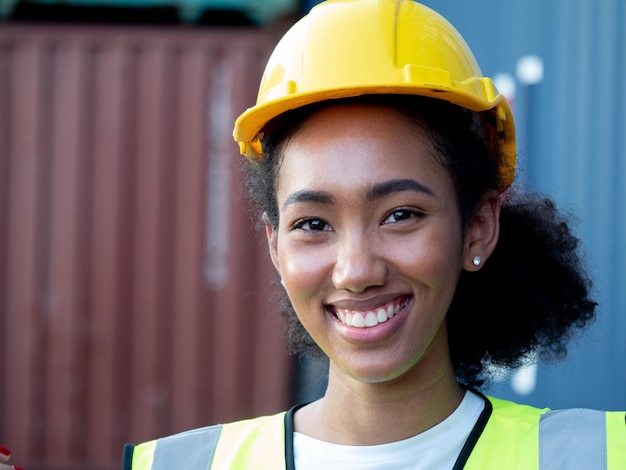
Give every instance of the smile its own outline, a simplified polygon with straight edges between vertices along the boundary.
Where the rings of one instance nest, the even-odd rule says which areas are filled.
[[[387,304],[371,310],[359,311],[343,309],[334,307],[334,311],[337,317],[344,325],[360,328],[371,328],[392,318],[409,303],[409,298],[401,297]]]

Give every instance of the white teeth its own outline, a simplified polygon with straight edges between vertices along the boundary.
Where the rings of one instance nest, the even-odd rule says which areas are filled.
[[[382,323],[388,320],[389,318],[386,311],[382,308],[378,309],[377,318],[378,323]]]
[[[390,305],[386,308],[381,307],[374,311],[361,312],[357,311],[351,311],[348,314],[346,310],[336,309],[336,313],[339,320],[346,325],[359,328],[372,327],[384,322],[392,318],[409,303],[408,299],[401,303],[402,304]]]
[[[387,309],[386,315],[388,319],[394,318],[393,317],[397,313],[395,310],[393,305],[390,305]]]
[[[364,321],[366,327],[371,327],[376,325],[379,323],[378,320],[377,315],[373,312],[369,311],[367,314]]]
[[[360,312],[355,312],[352,317],[352,326],[356,327],[361,328],[365,327],[365,320],[363,316]]]

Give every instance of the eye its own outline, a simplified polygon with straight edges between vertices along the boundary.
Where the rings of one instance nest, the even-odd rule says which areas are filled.
[[[393,223],[396,223],[408,220],[413,218],[416,219],[423,217],[423,213],[414,210],[404,209],[395,209],[387,215],[385,219],[383,220],[382,225]]]
[[[307,231],[326,231],[331,230],[330,225],[324,221],[320,219],[312,218],[305,218],[297,221],[292,227],[292,229],[299,229]]]

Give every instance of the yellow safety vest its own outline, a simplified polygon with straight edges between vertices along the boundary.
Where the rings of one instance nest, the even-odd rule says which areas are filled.
[[[556,411],[535,408],[489,397],[485,399],[485,408],[469,437],[454,468],[468,470],[511,469],[538,470],[556,469],[571,470],[626,470],[626,413],[576,409]],[[151,441],[135,446],[127,445],[124,454],[124,470],[206,470],[243,469],[294,470],[293,455],[293,410],[275,415],[198,429]]]

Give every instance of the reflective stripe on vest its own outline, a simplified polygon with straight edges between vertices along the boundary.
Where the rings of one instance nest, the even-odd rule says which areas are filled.
[[[549,469],[602,469],[607,468],[606,441],[606,412],[584,409],[571,409],[549,412],[541,415],[539,430],[539,466],[540,470]]]
[[[464,470],[502,469],[547,470],[563,469],[572,470],[604,469],[617,470],[626,469],[626,423],[624,413],[595,411],[576,409],[550,412],[501,400],[489,398],[493,405],[493,413],[470,455]],[[194,430],[136,446],[132,461],[132,470],[160,470],[178,468],[187,470],[262,469],[286,469],[284,412],[276,415]]]
[[[192,470],[224,469],[266,469],[277,470],[285,467],[285,449],[284,412],[276,415],[197,429],[140,444],[134,448],[131,468],[123,470],[169,470],[173,469]]]
[[[215,452],[222,429],[222,425],[218,425],[205,428],[194,430],[181,434],[171,436],[166,439],[159,439],[156,443],[151,470],[194,469],[208,469],[213,461]]]

